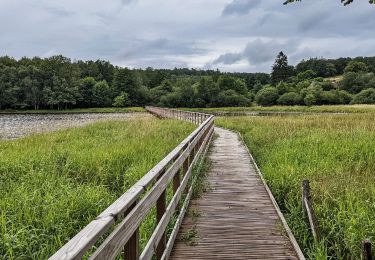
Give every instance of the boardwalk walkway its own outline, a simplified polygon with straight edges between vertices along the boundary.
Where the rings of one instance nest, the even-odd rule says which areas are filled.
[[[180,231],[171,255],[171,259],[295,259],[299,259],[291,241],[288,236],[272,201],[251,160],[246,148],[235,133],[224,129],[216,128],[215,131],[218,136],[213,142],[209,157],[212,163],[207,179],[210,189],[201,198],[191,201],[189,212],[183,221]]]

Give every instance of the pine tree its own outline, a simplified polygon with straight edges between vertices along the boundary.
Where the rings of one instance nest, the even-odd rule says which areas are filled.
[[[281,51],[278,55],[272,68],[271,79],[273,84],[275,85],[282,81],[286,81],[290,76],[292,76],[293,71],[292,67],[288,65],[288,59],[286,55]]]

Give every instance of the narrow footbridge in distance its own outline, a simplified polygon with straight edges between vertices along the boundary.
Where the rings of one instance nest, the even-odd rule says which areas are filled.
[[[145,107],[148,111],[158,117],[189,121],[199,126],[169,154],[132,187],[53,255],[50,259],[79,259],[83,257],[93,259],[198,259],[305,259],[276,202],[251,155],[238,134],[228,130],[214,127],[214,115],[154,107]],[[211,164],[207,174],[207,191],[198,198],[191,199],[202,159],[206,153]],[[139,227],[154,207],[156,208],[155,221],[155,229],[144,247],[140,250]],[[174,194],[168,198],[168,186]]]

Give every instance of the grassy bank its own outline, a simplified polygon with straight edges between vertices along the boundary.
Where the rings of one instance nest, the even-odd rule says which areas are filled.
[[[243,136],[265,176],[281,208],[285,211],[287,220],[298,241],[309,259],[360,259],[361,241],[366,238],[375,239],[375,131],[375,114],[349,114],[347,115],[318,115],[222,118],[216,120],[218,125],[239,131]],[[307,179],[311,181],[313,201],[323,236],[323,243],[314,243],[307,224],[302,215],[300,188],[302,179]]]
[[[0,114],[46,114],[67,113],[120,113],[141,112],[145,112],[145,109],[142,107],[129,107],[123,108],[110,107],[106,108],[78,108],[74,109],[52,110],[16,110],[12,109],[6,110],[0,110]]]
[[[260,106],[240,107],[232,107],[210,108],[180,108],[184,110],[195,111],[208,113],[217,112],[229,112],[227,113],[234,112],[295,112],[318,113],[362,113],[375,112],[375,105],[324,105],[320,106],[276,106],[264,107]]]
[[[83,128],[71,129],[53,133],[36,135],[12,141],[0,141],[0,189],[2,195],[0,199],[0,258],[11,259],[46,259],[132,185],[170,151],[194,129],[194,125],[184,122],[169,120],[162,120],[148,117],[146,118],[130,119],[124,122],[117,121],[97,123]],[[143,243],[154,223],[149,221],[142,226],[141,235]]]

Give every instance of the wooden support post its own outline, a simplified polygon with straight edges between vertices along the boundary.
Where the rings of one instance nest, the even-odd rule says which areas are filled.
[[[173,193],[175,194],[179,187],[181,182],[181,172],[183,168],[182,166],[181,169],[178,171],[176,173],[173,179]]]
[[[125,243],[124,250],[124,259],[127,260],[138,260],[139,258],[139,229],[137,229],[126,244]],[[134,208],[137,202],[135,202],[127,211],[125,214],[125,216]]]
[[[370,260],[374,259],[372,257],[372,246],[370,240],[367,239],[362,242],[363,258],[365,260]]]
[[[166,210],[166,191],[164,191],[160,196],[158,200],[157,201],[156,209],[157,213],[157,223],[159,223]],[[158,260],[161,259],[165,249],[166,245],[166,234],[165,231],[156,249],[156,257]]]
[[[310,185],[308,180],[303,180],[302,185],[302,206],[304,211],[304,215],[308,218],[313,236],[315,240],[320,241],[320,234],[318,226],[318,222],[312,205],[311,198],[310,189]]]

